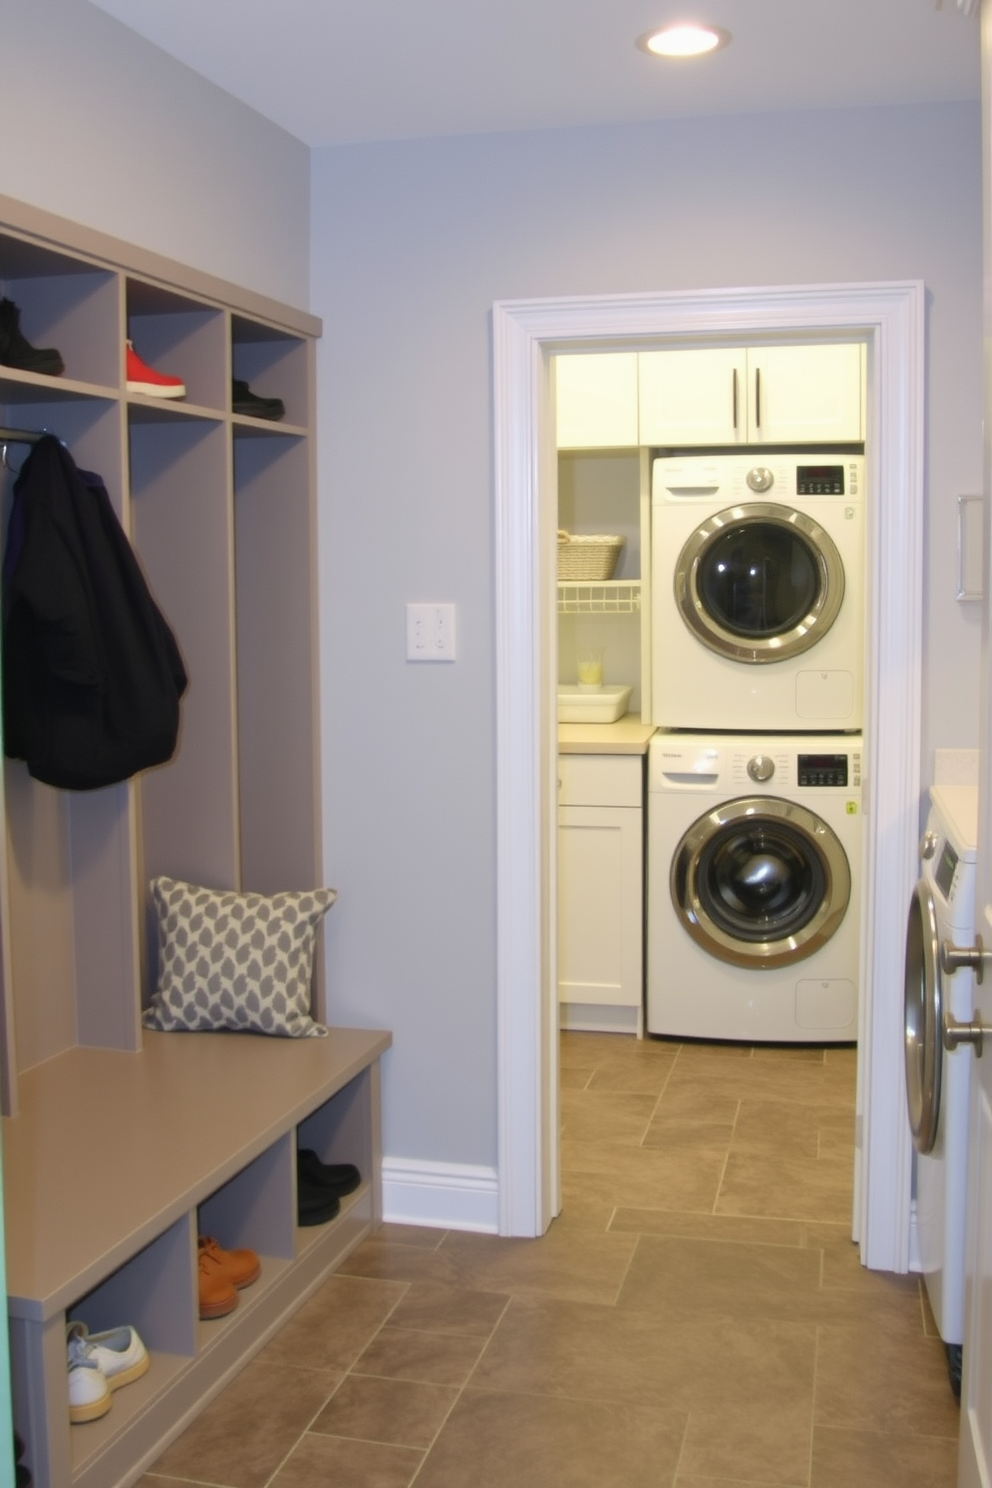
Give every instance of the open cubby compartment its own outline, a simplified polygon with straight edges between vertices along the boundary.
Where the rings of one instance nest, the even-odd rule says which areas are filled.
[[[252,392],[260,396],[281,398],[285,406],[285,418],[277,423],[302,427],[309,423],[311,374],[310,363],[311,347],[306,339],[289,335],[285,330],[232,313],[231,329],[232,377],[249,383]]]
[[[115,400],[71,393],[61,386],[42,387],[11,381],[0,367],[0,421],[5,427],[36,434],[52,434],[63,442],[79,469],[97,473],[103,480],[118,517],[123,514],[123,438],[119,404]],[[28,444],[11,444],[7,454],[16,475],[31,450]],[[9,507],[5,500],[4,531]]]
[[[286,1132],[198,1207],[198,1233],[214,1238],[224,1249],[251,1248],[264,1258],[290,1259],[293,1253],[293,1156],[291,1135]]]
[[[188,676],[176,753],[170,762],[140,776],[141,855],[140,892],[145,897],[149,879],[162,874],[215,888],[239,888],[239,860],[235,732],[234,620],[230,456],[226,425],[205,419],[144,420],[144,409],[130,409],[130,509],[133,541],[151,590],[177,640]]]
[[[149,1353],[150,1365],[145,1375],[114,1394],[111,1412],[95,1421],[69,1426],[74,1479],[85,1473],[104,1483],[118,1482],[118,1474],[110,1470],[112,1458],[131,1459],[134,1448],[126,1441],[129,1425],[140,1431],[141,1418],[155,1399],[183,1372],[196,1350],[196,1312],[195,1245],[190,1216],[186,1214],[69,1310],[66,1321],[81,1319],[93,1334],[126,1325],[134,1326]]]
[[[64,378],[117,390],[119,383],[122,318],[119,276],[111,270],[6,233],[0,233],[0,291],[21,309],[20,331],[35,348],[56,347],[65,362]]]
[[[267,439],[234,439],[235,491],[234,499],[238,667],[237,682],[242,879],[246,889],[264,893],[316,887],[320,881],[316,647],[314,566],[316,549],[312,507],[308,497],[310,448],[308,440],[286,435]]]
[[[218,308],[158,285],[130,277],[126,288],[128,337],[137,353],[145,363],[160,373],[181,377],[186,387],[185,403],[213,410],[228,410],[230,397],[228,382],[230,365],[225,313]]]
[[[182,1373],[196,1350],[195,1238],[190,1215],[184,1215],[92,1290],[43,1321],[16,1315],[10,1318],[14,1421],[28,1445],[26,1457],[39,1484],[110,1484],[119,1482],[135,1450],[128,1434],[138,1431],[149,1408]],[[111,1411],[98,1420],[74,1425],[69,1422],[66,1389],[66,1324],[81,1319],[92,1334],[128,1324],[136,1329],[150,1356],[147,1374],[114,1395]]]
[[[330,1099],[319,1106],[298,1125],[296,1136],[297,1148],[313,1150],[321,1161],[327,1163],[353,1163],[359,1170],[363,1181],[356,1202],[365,1194],[370,1194],[375,1206],[379,1189],[378,1155],[381,1147],[378,1127],[379,1117],[378,1064],[365,1068]],[[378,1211],[374,1207],[369,1216],[376,1225],[379,1221]],[[343,1208],[353,1201],[349,1195],[343,1202]]]

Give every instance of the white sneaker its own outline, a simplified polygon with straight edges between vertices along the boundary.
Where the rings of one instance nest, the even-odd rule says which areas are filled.
[[[82,1339],[88,1347],[88,1356],[96,1362],[111,1391],[138,1379],[148,1370],[150,1361],[147,1351],[135,1328],[127,1325],[100,1333],[91,1334],[84,1322],[78,1321],[69,1325],[69,1336]]]
[[[113,1401],[110,1387],[83,1332],[77,1331],[81,1325],[70,1324],[67,1333],[68,1393],[70,1422],[77,1423],[97,1419],[108,1412]]]

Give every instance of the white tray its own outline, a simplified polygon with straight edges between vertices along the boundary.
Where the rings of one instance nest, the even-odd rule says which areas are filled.
[[[595,692],[580,690],[578,685],[558,684],[558,722],[611,723],[624,716],[628,711],[632,689],[631,685],[605,684]]]

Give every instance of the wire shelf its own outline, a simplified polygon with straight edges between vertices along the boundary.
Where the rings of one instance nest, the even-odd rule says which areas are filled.
[[[640,612],[641,586],[639,581],[610,580],[596,582],[558,581],[558,613],[563,614],[634,614]]]

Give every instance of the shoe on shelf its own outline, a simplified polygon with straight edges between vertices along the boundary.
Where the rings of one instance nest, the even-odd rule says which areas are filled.
[[[234,413],[263,419],[274,420],[282,419],[285,414],[285,405],[280,398],[267,398],[253,393],[246,381],[234,379],[232,385],[232,409]]]
[[[204,1256],[209,1257],[212,1266],[216,1267],[230,1282],[237,1289],[244,1288],[254,1282],[260,1274],[260,1261],[257,1253],[248,1248],[224,1250],[214,1238],[200,1235],[198,1239],[199,1254],[202,1263]]]
[[[325,1188],[310,1184],[298,1178],[297,1189],[297,1204],[298,1226],[303,1227],[311,1227],[327,1223],[340,1212],[340,1199],[338,1195]]]
[[[55,348],[37,349],[29,344],[20,329],[20,308],[13,302],[5,297],[0,300],[0,364],[45,375],[58,376],[64,371],[64,360]]]
[[[26,1445],[19,1432],[15,1429],[14,1436],[15,1484],[15,1488],[32,1488],[32,1476],[30,1470],[22,1460],[26,1450]]]
[[[132,342],[128,340],[126,344],[126,388],[128,392],[137,392],[165,398],[181,398],[186,396],[186,386],[180,378],[160,373],[146,364],[134,350]]]
[[[297,1153],[297,1169],[298,1181],[336,1194],[342,1197],[355,1191],[361,1185],[361,1176],[358,1168],[349,1163],[331,1164],[322,1162],[315,1151],[308,1149],[299,1149]]]
[[[201,1319],[211,1319],[224,1316],[234,1310],[238,1304],[238,1293],[217,1255],[201,1239],[198,1248],[198,1287],[199,1315]]]
[[[127,1325],[96,1334],[90,1333],[85,1322],[77,1321],[69,1325],[68,1336],[76,1335],[84,1339],[90,1347],[90,1354],[95,1360],[112,1391],[140,1378],[149,1368],[149,1357],[146,1349],[136,1330]]]
[[[75,1330],[75,1325],[70,1325],[67,1336],[69,1422],[80,1423],[98,1419],[108,1412],[112,1403],[111,1389],[84,1334]]]

